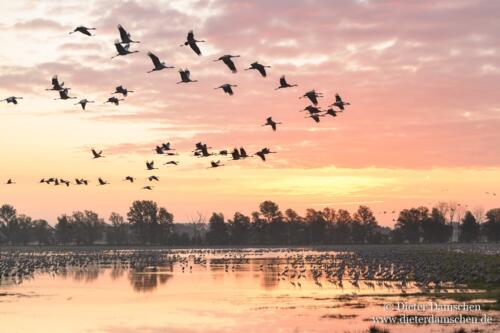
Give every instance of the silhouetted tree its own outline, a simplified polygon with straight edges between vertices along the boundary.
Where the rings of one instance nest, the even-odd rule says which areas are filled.
[[[326,221],[322,212],[312,209],[307,209],[305,219],[307,226],[308,224],[309,238],[309,243],[317,245],[326,244],[328,240],[328,232],[327,225]]]
[[[434,207],[431,212],[430,216],[425,217],[420,221],[423,240],[428,243],[433,243],[444,242],[448,241],[451,235],[452,230],[451,225],[447,224],[445,217],[440,209]]]
[[[419,207],[417,208],[405,209],[400,212],[395,228],[400,235],[403,241],[407,241],[411,243],[415,243],[419,242],[421,233],[420,230],[422,223],[428,219],[429,219],[429,212],[428,208],[424,207]]]
[[[57,242],[62,244],[66,244],[70,243],[73,239],[73,228],[70,221],[69,217],[65,214],[58,217],[57,220],[58,221],[56,225],[55,226],[55,234]]]
[[[114,212],[110,214],[109,220],[110,224],[107,228],[106,233],[106,239],[108,243],[113,244],[131,244],[130,225],[125,220],[123,216]]]
[[[334,226],[332,234],[333,234],[333,242],[337,244],[342,244],[349,243],[351,239],[351,227],[352,219],[350,214],[347,210],[339,209],[337,212]]]
[[[134,201],[127,215],[128,220],[136,234],[140,243],[145,244],[168,244],[173,230],[173,215],[163,208],[158,209],[158,207],[156,203],[152,201]]]
[[[361,205],[355,213],[353,217],[352,228],[352,239],[356,242],[366,243],[374,235],[376,227],[378,226],[376,219],[372,211],[369,207]]]
[[[469,211],[467,211],[464,217],[460,226],[460,240],[463,242],[473,242],[478,240],[480,233],[480,226],[473,214]]]
[[[238,212],[237,211],[234,215],[233,219],[228,221],[230,243],[236,245],[245,245],[249,244],[251,228],[250,223],[250,218]]]
[[[2,233],[4,242],[12,242],[11,240],[11,236],[9,232],[9,227],[12,223],[16,223],[15,221],[17,217],[17,213],[15,208],[13,206],[6,204],[5,204],[0,207],[0,230]]]
[[[206,236],[207,238],[207,242],[211,245],[227,245],[229,237],[228,236],[228,231],[227,226],[225,222],[223,214],[219,213],[213,213],[209,220],[209,224],[208,231]]]
[[[490,209],[486,214],[486,221],[483,225],[483,231],[486,237],[489,241],[500,241],[500,208],[496,208],[494,209]]]
[[[46,220],[40,219],[32,221],[32,229],[33,235],[32,239],[39,244],[44,245],[53,244],[55,240],[54,233],[55,232],[54,228],[50,226]]]
[[[287,209],[285,212],[284,220],[287,226],[287,229],[289,244],[296,245],[307,244],[308,238],[306,224],[303,218],[295,211],[291,209]]]

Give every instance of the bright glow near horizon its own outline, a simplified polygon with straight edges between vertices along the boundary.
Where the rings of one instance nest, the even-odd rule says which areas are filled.
[[[433,2],[365,1],[257,1],[239,2],[221,0],[160,2],[146,1],[81,1],[49,2],[21,1],[0,4],[4,19],[0,26],[0,99],[13,95],[25,97],[18,105],[0,103],[0,172],[2,184],[10,177],[18,183],[14,186],[0,185],[0,203],[12,203],[20,212],[54,222],[57,215],[90,208],[107,217],[112,210],[125,214],[133,199],[153,199],[173,213],[179,223],[187,221],[198,212],[222,211],[229,218],[237,210],[248,214],[266,199],[276,201],[282,210],[293,208],[302,213],[308,207],[320,209],[328,205],[353,211],[358,203],[370,205],[376,213],[452,200],[486,208],[498,206],[500,193],[500,129],[498,36],[500,3],[470,0]],[[223,168],[207,170],[210,160],[187,156],[199,140],[219,150],[243,146],[251,153],[267,146],[276,151],[265,164],[256,158],[240,162],[226,162]],[[321,106],[332,104],[335,92],[353,104],[337,118],[324,118],[318,125],[298,111],[308,104],[297,98],[311,88],[324,93]],[[84,112],[71,101],[55,101],[56,92],[46,90],[54,73],[71,88],[70,95],[97,101]],[[163,61],[178,68],[188,67],[197,83],[178,85],[177,69],[145,74],[152,66],[145,53],[153,50]],[[123,24],[140,43],[131,47],[141,52],[112,60],[118,23]],[[40,178],[54,176],[65,178],[85,177],[94,182],[87,188],[59,188],[38,184]],[[169,158],[152,154],[154,145],[169,141],[183,155],[172,158],[182,163],[177,167],[161,165]],[[144,161],[153,159],[159,167],[160,181],[153,192],[139,190],[147,182]],[[134,91],[119,107],[103,103],[120,83]],[[191,28],[200,40],[203,57],[197,57],[190,49],[178,47]],[[211,61],[224,53],[241,54],[235,61],[239,73],[233,74],[222,64]],[[255,60],[272,66],[265,80],[253,71],[242,70]],[[94,37],[67,33],[79,24],[97,28]],[[227,82],[238,85],[232,98],[213,88]],[[276,133],[261,125],[269,115],[283,123]],[[299,87],[274,91],[282,74]],[[104,149],[106,159],[91,160],[90,147]],[[129,173],[141,179],[133,186],[121,180]],[[112,182],[109,187],[97,187],[94,180],[100,176]],[[378,214],[381,224],[392,225],[392,216]]]

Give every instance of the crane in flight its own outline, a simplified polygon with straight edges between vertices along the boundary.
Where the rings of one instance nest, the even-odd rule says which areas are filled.
[[[121,94],[125,97],[130,93],[135,92],[131,90],[129,90],[125,88],[121,85],[116,87],[114,92],[111,94]]]
[[[227,83],[213,89],[222,89],[224,93],[227,93],[228,95],[232,95],[234,94],[232,88],[233,87],[237,87],[237,85],[234,85]]]
[[[138,53],[140,51],[134,50],[136,51],[131,51],[129,50],[130,46],[130,44],[121,45],[123,44],[118,40],[116,40],[114,44],[117,51],[117,54],[111,57],[111,59],[112,59],[119,56],[123,56],[134,53]]]
[[[265,67],[266,68],[271,68],[271,66],[263,65],[257,62],[253,62],[250,66],[251,67],[244,69],[247,70],[252,70],[252,69],[256,70],[260,73],[262,77],[266,77],[267,75]]]
[[[281,124],[281,122],[276,122],[271,118],[273,117],[269,117],[266,119],[266,123],[261,126],[272,126],[270,127],[274,130],[272,131],[276,131],[277,127],[276,125],[279,124]]]
[[[177,82],[177,84],[184,83],[195,82],[199,82],[196,80],[192,80],[190,77],[190,72],[187,68],[183,70],[181,69],[179,70],[180,78],[181,76],[181,81]]]
[[[279,90],[280,89],[294,87],[299,86],[296,84],[289,84],[286,80],[285,75],[281,76],[279,82],[280,82],[280,86],[276,88],[275,89],[275,90]]]
[[[83,99],[81,100],[77,103],[73,104],[76,105],[81,105],[82,109],[84,110],[86,109],[86,105],[89,103],[94,103],[94,101],[90,101],[86,99]]]
[[[234,63],[231,59],[232,58],[240,57],[240,55],[232,55],[226,54],[228,55],[224,55],[215,60],[214,61],[214,62],[221,61],[232,71],[230,72],[236,73],[237,71],[236,67]]]
[[[335,97],[335,102],[332,104],[328,106],[330,107],[335,106],[339,108],[340,110],[344,111],[346,105],[350,105],[350,103],[346,102],[343,101],[339,94],[336,94]]]
[[[55,98],[54,100],[59,100],[76,99],[76,97],[71,97],[67,94],[69,93],[68,88],[63,88],[65,89],[59,90],[59,98]]]
[[[141,189],[148,190],[152,190],[154,186],[148,185],[146,186],[145,186]]]
[[[157,169],[159,168],[155,168],[154,165],[154,161],[146,161],[146,166],[147,170],[152,170]]]
[[[146,73],[150,73],[155,71],[159,71],[163,69],[174,68],[173,66],[169,66],[165,65],[165,62],[161,62],[159,58],[153,53],[152,52],[148,52],[148,55],[153,63],[154,68]]]
[[[91,35],[90,30],[96,30],[96,28],[90,28],[83,26],[78,26],[72,31],[68,33],[71,34],[72,34],[76,32],[79,32],[83,34],[88,36],[92,36],[92,33]]]
[[[314,106],[318,104],[318,98],[323,97],[322,93],[319,93],[314,90],[311,90],[307,92],[302,96],[298,98],[308,98]]]
[[[220,160],[218,161],[211,161],[211,167],[208,168],[215,168],[220,167],[225,165],[223,163],[222,165]]]
[[[10,177],[5,184],[8,185],[16,184]]]
[[[120,24],[119,23],[117,27],[118,29],[120,34],[121,42],[122,44],[139,43],[141,42],[139,41],[135,41],[131,39],[131,37],[130,33],[126,31],[124,27]]]
[[[16,105],[18,104],[18,99],[23,99],[23,97],[9,96],[11,97],[8,97],[2,100],[0,100],[0,102],[5,101],[8,103],[12,103]]]
[[[60,83],[59,84],[58,76],[56,75],[54,75],[51,80],[52,88],[48,89],[45,90],[50,91],[59,91],[64,89],[64,82]],[[71,88],[67,88],[68,90]]]
[[[117,106],[119,105],[119,101],[123,101],[125,99],[118,99],[117,97],[111,96],[113,97],[109,97],[108,100],[103,103],[103,104],[110,103],[115,104]]]
[[[130,181],[128,182],[133,183],[135,180],[135,178],[131,176],[126,176],[124,180],[125,181]]]
[[[195,39],[193,30],[192,30],[188,32],[186,41],[182,44],[179,46],[188,46],[199,56],[201,56],[202,53],[197,44],[199,42],[205,42],[205,40],[197,40]]]
[[[108,185],[109,183],[101,178],[99,176],[98,180],[98,184],[99,182],[98,186]]]
[[[93,155],[93,159],[103,158],[106,157],[102,155],[103,153],[103,151],[102,150],[98,152],[99,151],[97,151],[93,148],[92,147],[91,151]]]

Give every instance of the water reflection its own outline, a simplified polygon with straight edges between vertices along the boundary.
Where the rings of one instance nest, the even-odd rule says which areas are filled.
[[[155,290],[159,285],[163,285],[172,278],[172,274],[164,272],[138,272],[130,271],[128,278],[132,287],[135,292],[151,292]]]

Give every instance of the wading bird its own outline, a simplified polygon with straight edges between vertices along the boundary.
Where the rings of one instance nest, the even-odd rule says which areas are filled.
[[[89,103],[94,103],[94,101],[90,101],[86,99],[83,99],[78,102],[79,103],[73,104],[76,105],[80,104],[83,110],[87,109],[86,108],[86,105]]]
[[[118,24],[117,28],[118,28],[120,34],[121,42],[121,43],[125,44],[136,43],[140,43],[140,41],[135,41],[131,39],[131,37],[130,33],[127,32],[121,24]]]
[[[346,105],[350,105],[350,103],[346,102],[343,101],[339,94],[336,94],[335,97],[335,102],[333,104],[329,105],[329,107],[334,106],[338,107],[339,109],[343,111],[344,110]]]
[[[190,76],[190,72],[187,68],[183,70],[181,69],[179,70],[180,78],[181,76],[181,81],[177,82],[177,84],[183,83],[196,82],[198,81],[196,80],[191,80]]]
[[[250,67],[245,69],[246,70],[250,70],[254,69],[258,71],[261,75],[262,77],[266,77],[267,75],[265,68],[271,68],[271,66],[263,65],[257,62],[255,62],[251,64]]]
[[[116,87],[114,92],[111,94],[122,94],[125,98],[128,94],[134,92],[125,88],[121,85]]]
[[[98,152],[93,148],[92,147],[91,151],[93,155],[93,159],[101,158],[106,157],[102,155],[103,153],[103,151],[102,150]]]
[[[189,45],[192,50],[199,56],[201,55],[201,51],[196,43],[201,42],[205,42],[205,40],[197,40],[194,38],[194,34],[193,30],[192,30],[188,32],[187,39],[184,43],[179,46],[187,46]]]
[[[117,106],[119,105],[119,101],[123,101],[125,99],[118,99],[117,97],[111,96],[113,97],[109,97],[107,101],[104,102],[104,104],[107,103],[111,103],[116,105]]]
[[[277,127],[276,125],[279,124],[281,124],[281,122],[277,122],[273,121],[272,117],[268,117],[266,120],[266,123],[261,126],[272,126],[270,127],[274,130],[272,131],[276,131]]]
[[[294,87],[299,86],[296,84],[291,84],[287,83],[287,82],[284,75],[280,77],[279,83],[280,81],[280,86],[276,88],[275,89],[275,90],[279,90],[280,89]]]
[[[231,59],[231,58],[240,57],[240,55],[224,55],[218,58],[219,59],[214,60],[214,62],[221,61],[234,73],[238,72],[234,63]]]
[[[167,66],[166,67],[165,62],[161,62],[159,58],[154,54],[152,52],[148,52],[148,55],[153,63],[154,67],[153,69],[147,72],[148,73],[155,72],[153,71],[158,71],[163,69],[174,68],[173,66]]]
[[[117,54],[111,57],[111,59],[112,59],[119,56],[124,56],[133,53],[137,53],[140,51],[131,51],[129,50],[130,44],[128,44],[122,45],[120,41],[116,40],[114,44],[117,51]]]
[[[23,97],[19,97],[12,96],[8,97],[2,100],[0,100],[0,102],[5,101],[8,103],[12,103],[16,105],[18,104],[18,99],[23,99]]]
[[[71,34],[72,34],[76,32],[79,32],[83,34],[88,36],[92,36],[92,33],[91,35],[90,30],[96,30],[96,28],[90,28],[83,26],[78,26],[78,27],[74,29],[74,31],[68,33]]]
[[[59,100],[76,99],[76,97],[71,97],[67,94],[69,93],[68,88],[63,88],[65,89],[59,90],[59,95],[60,97],[53,100]]]
[[[317,98],[323,97],[322,93],[318,93],[314,90],[312,90],[307,92],[302,96],[298,98],[307,98],[315,105],[319,104]]]
[[[232,87],[237,87],[237,85],[225,84],[222,85],[218,87],[213,89],[221,89],[226,93],[230,95],[233,95],[233,92]]]

